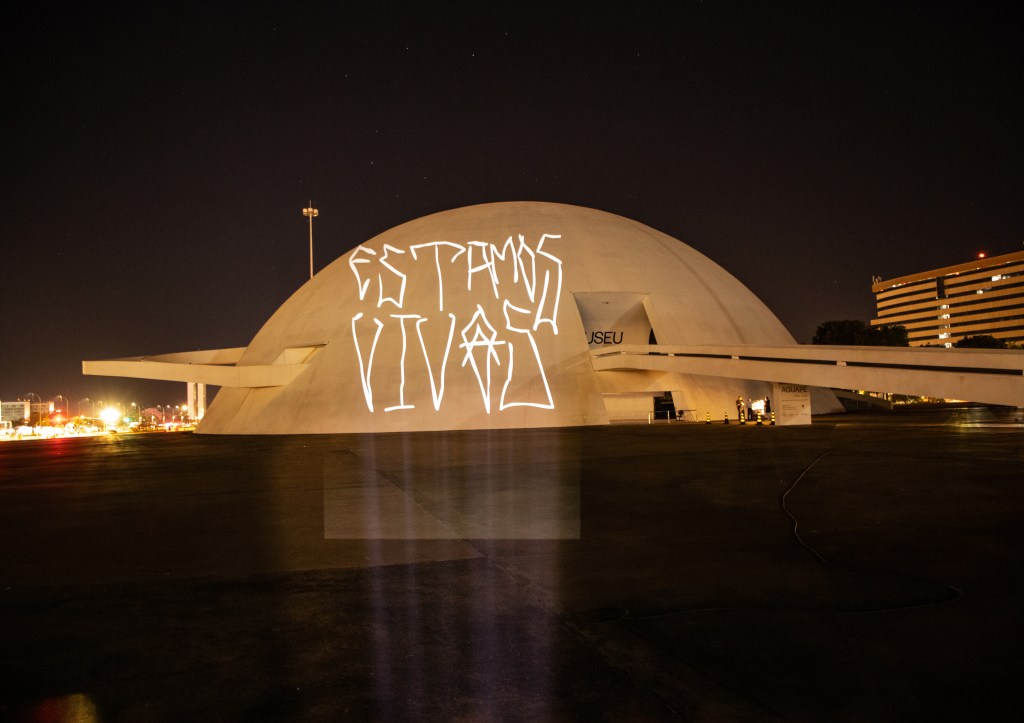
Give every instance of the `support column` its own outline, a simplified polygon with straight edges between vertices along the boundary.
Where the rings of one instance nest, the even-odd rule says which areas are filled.
[[[205,416],[206,400],[206,384],[197,382],[196,388],[197,412],[196,419],[200,420]]]
[[[186,382],[187,394],[187,413],[190,421],[194,421],[196,418],[196,387],[197,387],[196,383],[190,382]]]

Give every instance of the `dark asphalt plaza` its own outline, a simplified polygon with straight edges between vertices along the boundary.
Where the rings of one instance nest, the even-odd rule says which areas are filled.
[[[217,437],[182,433],[0,443],[0,717],[11,720],[142,721],[228,720],[485,721],[970,721],[1020,719],[1024,532],[1024,411],[996,407],[824,416],[808,427],[680,423],[580,429],[437,433],[381,436]]]

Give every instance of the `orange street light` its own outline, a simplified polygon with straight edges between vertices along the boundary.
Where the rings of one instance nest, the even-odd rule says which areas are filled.
[[[318,216],[318,210],[312,207],[312,202],[310,199],[309,206],[303,209],[303,215],[309,219],[309,245],[310,267],[310,279],[312,279],[314,274],[313,269],[313,243],[312,222],[313,218]]]

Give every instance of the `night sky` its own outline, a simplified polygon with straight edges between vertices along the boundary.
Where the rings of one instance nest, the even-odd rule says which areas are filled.
[[[4,11],[2,126],[0,400],[27,396],[84,398],[179,404],[185,385],[82,376],[82,360],[246,345],[273,311],[308,279],[308,225],[301,212],[311,198],[321,214],[313,226],[317,270],[375,234],[422,215],[483,202],[534,200],[582,205],[626,216],[686,242],[732,272],[772,309],[800,342],[808,342],[820,322],[872,318],[871,276],[890,277],[1021,249],[1024,233],[1021,131],[1024,43],[1016,17],[980,3],[678,3],[657,12],[644,4],[444,4],[279,2],[218,3],[138,2]]]

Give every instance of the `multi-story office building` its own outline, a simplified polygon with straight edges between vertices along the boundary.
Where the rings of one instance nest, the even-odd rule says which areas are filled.
[[[886,280],[874,279],[872,290],[876,297],[876,318],[871,321],[873,326],[893,324],[905,326],[911,346],[933,345],[951,347],[961,338],[988,334],[1009,343],[1024,342],[1024,251],[988,258],[979,258],[970,262]]]
[[[0,402],[0,421],[9,421],[16,424],[22,420],[30,418],[30,401],[6,401]]]

